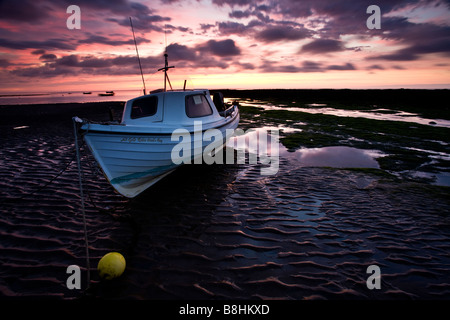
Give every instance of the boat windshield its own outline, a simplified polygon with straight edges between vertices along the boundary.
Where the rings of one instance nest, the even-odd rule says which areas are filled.
[[[186,113],[188,117],[193,118],[202,117],[210,115],[213,113],[212,109],[208,101],[204,95],[198,94],[196,95],[190,95],[186,97]]]
[[[135,119],[139,118],[152,116],[156,114],[157,111],[158,99],[156,96],[151,96],[139,99],[138,99],[133,102],[131,112],[131,116],[130,114],[131,119]]]

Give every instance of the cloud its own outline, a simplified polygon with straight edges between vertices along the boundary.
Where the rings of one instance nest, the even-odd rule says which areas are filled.
[[[322,64],[317,62],[307,60],[302,63],[302,67],[300,69],[301,72],[323,72]]]
[[[312,72],[324,72],[325,70],[321,63],[313,61],[306,60],[301,63],[301,65],[296,65],[292,64],[286,65],[280,65],[275,62],[271,61],[264,61],[263,65],[259,67],[261,71],[273,73],[273,72],[280,73],[298,73],[303,72],[307,73]]]
[[[171,61],[189,61],[196,60],[197,58],[197,54],[196,50],[188,47],[184,45],[181,45],[177,43],[173,43],[175,44],[170,44],[167,48],[167,52],[169,56]]]
[[[49,17],[52,11],[50,7],[43,11],[38,1],[32,0],[2,0],[0,3],[0,20],[7,20],[25,23],[23,22],[32,24],[42,20]]]
[[[331,65],[327,67],[327,70],[336,70],[341,71],[356,70],[355,66],[351,63],[347,63],[343,65]]]
[[[221,35],[227,36],[233,34],[244,34],[249,31],[248,30],[248,26],[245,25],[241,23],[229,21],[227,22],[220,22],[216,23],[220,36]],[[208,25],[208,29],[211,28],[212,25]]]
[[[450,56],[450,26],[446,25],[437,25],[430,23],[412,23],[405,18],[394,17],[387,18],[383,25],[385,31],[380,37],[390,40],[396,41],[397,45],[403,45],[403,48],[389,53],[371,56],[367,57],[367,60],[409,61],[419,60],[422,55],[433,53],[442,54],[447,57]]]
[[[251,4],[255,2],[259,2],[256,0],[257,1],[247,0],[212,0],[212,3],[216,5],[221,6],[227,5],[231,7],[238,6],[245,6]]]
[[[378,64],[373,64],[375,65],[371,65],[366,68],[368,70],[384,70],[386,69],[382,66]]]
[[[19,50],[30,49],[30,48],[35,49],[42,49],[44,50],[51,49],[74,50],[78,47],[75,45],[70,43],[65,39],[50,39],[42,41],[28,40],[12,40],[0,38],[0,47]]]
[[[337,40],[329,39],[317,39],[305,45],[301,48],[300,52],[305,53],[318,54],[322,54],[332,52],[336,52],[345,50],[345,49],[341,41]]]
[[[0,68],[5,68],[13,65],[9,60],[5,59],[0,59]]]
[[[382,37],[387,39],[396,40],[401,44],[409,46],[408,50],[412,51],[413,54],[440,53],[441,52],[450,52],[450,26],[446,25],[438,25],[430,23],[413,23],[404,18],[392,17],[385,20],[383,24],[384,31]]]
[[[177,30],[181,32],[185,32],[192,33],[192,30],[190,28],[186,27],[178,26],[174,26],[170,24],[165,24],[165,28],[168,32],[172,32],[173,30]]]
[[[137,71],[137,62],[136,57],[122,57],[123,59],[116,60],[116,58],[98,58],[91,56],[82,56],[73,54],[58,58],[39,66],[22,68],[17,68],[11,71],[11,74],[24,77],[31,77],[50,78],[60,76],[74,76],[83,74],[100,75],[112,75],[135,74]]]
[[[238,10],[233,10],[229,15],[230,18],[234,18],[238,19],[247,18],[253,14],[254,13],[249,10],[244,11]]]
[[[290,26],[270,26],[257,33],[257,37],[256,38],[262,41],[267,42],[275,42],[285,40],[300,40],[306,38],[311,35],[310,31],[304,28],[300,29],[301,28],[294,28]]]
[[[38,1],[30,0],[0,0],[0,19],[10,20],[21,23],[27,23],[32,24],[53,18],[59,14],[65,14],[68,6],[74,4],[80,6],[82,19],[89,13],[97,13],[100,17],[106,15],[110,17],[105,21],[114,22],[123,26],[130,27],[129,17],[133,17],[133,23],[136,30],[149,31],[164,31],[164,29],[160,24],[171,20],[171,18],[156,14],[145,4],[138,2],[127,0],[79,0],[75,1],[71,0],[42,0]]]
[[[257,68],[253,65],[255,64],[250,63],[246,63],[236,62],[235,64],[241,67],[241,69],[246,70],[253,70]]]
[[[130,38],[126,40],[113,40],[113,39],[98,35],[90,35],[86,38],[78,41],[79,44],[104,44],[112,46],[130,45],[134,45],[134,40]],[[137,37],[136,39],[136,43],[140,44],[141,43],[147,43],[151,42],[150,40],[142,38],[143,37]]]
[[[86,55],[72,54],[63,56],[59,58],[56,55],[48,53],[44,50],[38,50],[42,54],[39,59],[46,64],[37,65],[32,67],[19,67],[11,71],[12,75],[27,77],[37,77],[48,78],[65,75],[79,75],[83,74],[100,75],[121,75],[136,74],[138,66],[137,56],[131,56],[97,57],[90,55]],[[230,67],[231,59],[236,56],[240,55],[240,49],[231,38],[223,40],[211,40],[196,46],[192,47],[176,43],[170,44],[167,48],[170,62],[183,62],[176,65],[176,68],[217,68],[226,69]],[[142,66],[146,70],[152,70],[153,72],[163,65],[163,59],[162,54],[155,56],[141,57]],[[236,63],[240,68],[249,70],[254,69],[254,65],[247,63]],[[8,61],[2,61],[3,66],[9,66]],[[95,41],[96,37],[90,40]]]
[[[231,18],[240,19],[247,18],[251,16],[253,16],[264,22],[268,23],[274,21],[267,15],[263,15],[263,11],[269,12],[270,10],[268,6],[262,5],[260,6],[256,6],[250,9],[244,10],[246,11],[238,10],[233,10],[229,13],[229,17]]]
[[[222,57],[233,56],[239,55],[241,52],[239,48],[235,44],[234,40],[230,39],[225,39],[227,40],[218,41],[214,40],[210,40],[204,44],[199,46],[198,48],[202,50],[206,50],[214,55]]]
[[[292,64],[288,65],[280,65],[272,61],[265,61],[263,65],[260,67],[261,71],[266,72],[296,73],[304,73],[321,72],[319,73],[330,71],[345,71],[356,70],[356,67],[352,63],[348,63],[341,65],[324,65],[323,63],[309,60],[304,60],[301,64],[297,65]]]
[[[35,49],[37,50],[33,50],[31,53],[31,54],[36,55],[41,55],[46,53],[46,50],[42,49]]]
[[[215,26],[214,24],[202,24],[201,22],[200,27],[203,32],[206,32],[212,28],[216,27]]]
[[[57,56],[53,54],[44,54],[42,55],[38,58],[44,62],[49,62],[57,59]]]
[[[393,53],[387,54],[383,54],[374,56],[370,56],[365,59],[367,60],[377,60],[398,61],[414,61],[419,59],[421,57],[415,53],[411,51],[410,52],[409,48],[405,49],[399,50]]]
[[[136,30],[145,31],[151,31],[164,32],[164,28],[156,23],[160,22],[171,21],[171,18],[167,17],[163,17],[159,15],[139,14],[133,19],[132,17],[133,28]],[[129,18],[118,19],[114,18],[110,18],[106,21],[115,22],[122,26],[130,27],[130,22]]]
[[[248,70],[271,72],[303,73],[308,72],[333,72],[357,70],[358,65],[343,60],[329,61],[324,58],[320,62],[320,56],[344,51],[349,54],[357,51],[358,60],[366,60],[366,66],[360,65],[363,70],[374,70],[392,69],[396,62],[419,60],[428,55],[445,58],[450,57],[450,26],[430,19],[417,19],[407,12],[422,13],[421,7],[445,3],[445,10],[450,9],[450,2],[442,0],[380,0],[376,3],[366,0],[351,2],[344,0],[212,0],[211,15],[200,21],[192,21],[184,26],[177,26],[175,18],[186,4],[199,4],[201,0],[162,0],[158,1],[124,0],[42,0],[37,2],[29,0],[0,0],[0,21],[4,22],[0,30],[0,47],[12,50],[19,60],[11,59],[12,56],[1,56],[0,66],[9,68],[2,73],[7,73],[12,69],[18,75],[53,77],[60,75],[95,74],[135,74],[138,66],[136,56],[118,55],[107,46],[116,47],[134,44],[133,39],[124,32],[121,25],[129,30],[129,16],[132,17],[138,43],[149,43],[152,38],[147,32],[176,32],[193,34],[193,30],[199,32],[183,42],[174,36],[169,38],[179,41],[168,46],[169,60],[178,68],[212,68]],[[65,27],[65,10],[69,4],[78,4],[82,10],[82,31],[67,31]],[[382,10],[381,30],[368,30],[366,26],[367,15],[366,10],[370,4],[377,4]],[[161,55],[140,56],[144,69],[157,70],[164,61]],[[106,50],[102,53],[92,56],[73,51],[86,44],[98,45],[98,51]],[[56,19],[62,19],[62,29],[55,31]],[[303,45],[297,52],[288,57],[290,51],[300,45],[300,39]],[[11,64],[12,61],[26,61],[26,64]],[[284,50],[284,43],[288,43],[289,50]],[[225,17],[224,21],[217,21],[219,16]],[[242,50],[256,45],[252,50]],[[251,51],[249,58],[243,55]],[[300,52],[302,60],[297,60]],[[33,24],[39,25],[39,31]]]

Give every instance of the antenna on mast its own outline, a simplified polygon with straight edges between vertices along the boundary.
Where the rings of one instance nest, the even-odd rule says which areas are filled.
[[[131,17],[129,17],[130,23],[132,30],[135,47],[138,60],[139,64],[140,71],[144,88],[143,91],[144,95],[146,94],[146,90],[144,78],[143,74],[142,69],[141,63],[138,51],[138,49],[135,36],[134,30]]]
[[[164,71],[164,92],[166,92],[166,82],[168,82],[171,90],[173,90],[170,80],[167,73],[168,69],[173,68],[175,67],[173,66],[168,66],[168,58],[167,49],[167,45],[166,28],[165,30],[165,51],[164,55],[165,59],[165,67],[163,68],[158,69],[158,71]]]

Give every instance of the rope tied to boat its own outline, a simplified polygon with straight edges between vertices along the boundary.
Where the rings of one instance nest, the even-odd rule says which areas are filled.
[[[77,160],[78,173],[79,181],[80,196],[81,200],[81,206],[83,225],[84,236],[86,256],[87,281],[87,290],[90,285],[90,266],[89,247],[87,229],[85,211],[85,207],[83,190],[81,161],[78,140],[78,131],[77,124],[84,121],[77,117],[72,117],[73,121],[75,141],[75,145]]]

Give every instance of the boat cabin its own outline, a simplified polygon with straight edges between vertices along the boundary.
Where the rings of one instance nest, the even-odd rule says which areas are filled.
[[[127,102],[124,109],[121,122],[122,125],[134,125],[139,126],[151,123],[163,122],[167,124],[192,125],[193,121],[198,120],[205,122],[213,122],[227,115],[224,110],[223,95],[217,92],[214,96],[214,103],[211,97],[208,89],[196,90],[164,91],[153,93],[132,99]]]

